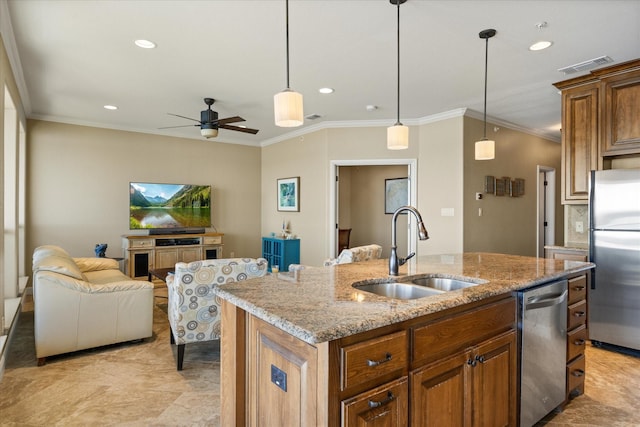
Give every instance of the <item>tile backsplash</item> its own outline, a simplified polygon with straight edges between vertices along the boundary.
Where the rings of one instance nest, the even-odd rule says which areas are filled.
[[[589,217],[588,212],[588,205],[565,205],[565,214],[564,235],[565,237],[564,246],[570,247],[587,248],[588,246],[588,221]]]

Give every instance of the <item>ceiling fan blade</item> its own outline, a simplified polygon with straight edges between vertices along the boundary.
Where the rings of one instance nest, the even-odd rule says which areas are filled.
[[[200,126],[200,124],[197,124],[193,125],[186,125],[172,126],[156,128],[159,129],[165,129],[176,128],[187,127]]]
[[[230,125],[219,125],[219,128],[236,131],[253,134],[257,134],[260,130],[248,128]]]
[[[232,117],[216,120],[219,125],[230,123],[242,122],[246,120],[241,117],[237,116],[234,116]]]
[[[166,113],[169,115],[170,115],[182,118],[189,120],[195,121],[196,122],[201,123],[201,121],[199,120],[194,119],[184,116],[171,113]]]

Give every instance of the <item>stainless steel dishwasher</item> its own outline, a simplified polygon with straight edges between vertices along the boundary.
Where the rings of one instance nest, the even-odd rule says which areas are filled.
[[[561,280],[527,289],[517,293],[519,314],[518,323],[520,346],[520,427],[529,427],[533,425],[561,404],[565,397],[567,305],[567,280]]]

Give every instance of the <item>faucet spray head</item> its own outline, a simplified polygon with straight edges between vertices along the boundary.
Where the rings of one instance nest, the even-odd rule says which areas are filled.
[[[422,221],[421,220],[418,224],[418,228],[419,238],[421,240],[425,240],[429,239],[428,233]]]

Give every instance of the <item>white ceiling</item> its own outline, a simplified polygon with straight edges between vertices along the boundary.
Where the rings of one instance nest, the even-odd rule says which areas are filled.
[[[277,128],[273,121],[273,95],[285,88],[285,0],[138,1],[128,0],[7,0],[24,81],[17,75],[28,117],[56,121],[200,139],[198,127],[158,130],[162,127],[191,124],[169,112],[198,119],[204,97],[213,97],[221,118],[241,115],[248,127],[261,129],[257,136],[222,129],[216,141],[263,145],[312,127],[354,125],[393,125],[396,113],[396,8],[386,0],[291,0],[289,6],[291,88],[303,94],[305,114],[320,114],[320,120],[306,120],[302,128]],[[401,6],[401,120],[413,125],[430,116],[461,108],[483,111],[485,43],[477,34],[482,30],[495,27],[497,35],[489,41],[489,59],[487,115],[559,141],[560,98],[552,83],[581,74],[566,76],[557,69],[607,54],[617,63],[640,57],[640,1],[443,1],[409,0]],[[527,46],[541,39],[554,41],[551,48],[532,53]],[[143,38],[157,42],[157,49],[147,50],[136,47],[133,40]],[[320,95],[317,89],[327,86],[336,89],[332,95]],[[105,103],[119,106],[118,111],[103,110]],[[549,24],[541,31],[535,24],[545,21]],[[376,105],[378,109],[369,113],[366,105]]]

